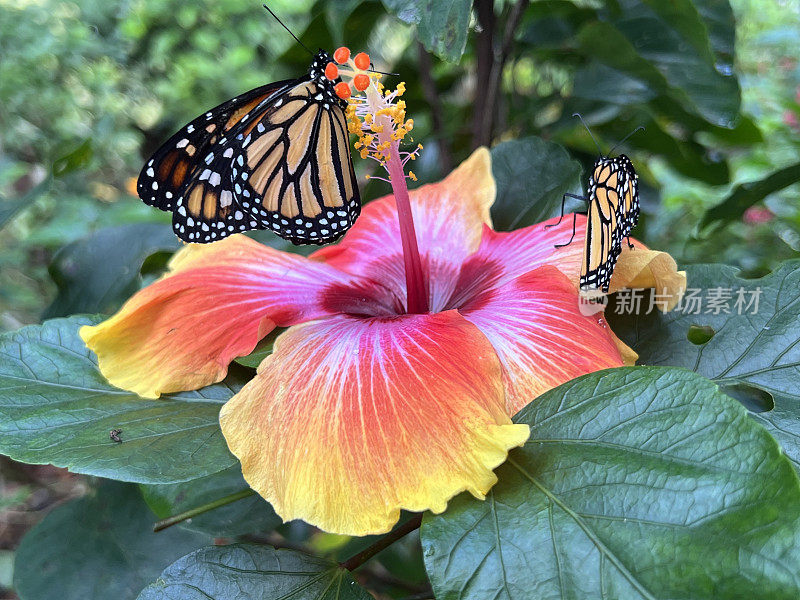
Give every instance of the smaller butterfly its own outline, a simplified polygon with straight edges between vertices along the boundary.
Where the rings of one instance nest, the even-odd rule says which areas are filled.
[[[637,224],[640,212],[638,189],[638,176],[629,158],[623,154],[612,158],[613,147],[608,156],[600,155],[595,162],[588,184],[586,196],[563,194],[561,218],[555,225],[561,222],[564,215],[564,204],[567,197],[583,200],[588,203],[586,231],[582,265],[579,284],[582,291],[591,291],[599,289],[604,293],[608,292],[611,277],[618,258],[622,251],[623,238],[627,238],[627,244],[631,249],[630,233]],[[574,240],[576,218],[573,214],[573,232],[569,242],[555,246],[562,247],[569,245]],[[620,145],[635,133],[645,128],[638,127],[615,146]],[[588,132],[594,141],[594,137],[584,122]],[[584,121],[580,115],[574,114],[579,118]]]

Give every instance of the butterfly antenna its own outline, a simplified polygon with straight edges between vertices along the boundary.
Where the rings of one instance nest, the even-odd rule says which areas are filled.
[[[313,56],[314,54],[277,16],[266,4],[261,5],[267,10],[284,29],[307,51]]]
[[[586,129],[597,148],[600,156],[604,156],[599,144],[593,134],[591,130],[586,123],[583,118],[579,113],[575,113],[571,116],[579,118],[581,122]]]
[[[374,69],[374,67],[373,63],[370,63],[370,67],[368,70],[369,72],[373,72],[388,76],[399,76],[399,73],[397,73],[385,72]]]
[[[609,156],[612,154],[615,148],[623,144],[628,139],[640,130],[642,131],[646,130],[644,126],[639,126],[626,136],[620,141],[615,144],[609,152]]]

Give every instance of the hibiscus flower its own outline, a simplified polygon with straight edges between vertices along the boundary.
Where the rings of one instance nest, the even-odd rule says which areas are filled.
[[[248,354],[276,327],[288,328],[276,338],[272,354],[261,363],[254,378],[221,408],[220,423],[231,452],[240,459],[245,480],[286,520],[299,518],[330,532],[358,535],[386,532],[397,520],[401,510],[443,512],[449,499],[465,489],[481,499],[497,480],[492,470],[529,437],[528,426],[513,423],[510,417],[544,391],[588,372],[632,363],[636,356],[611,331],[601,314],[582,315],[577,285],[582,243],[556,248],[572,236],[572,217],[549,229],[556,219],[509,233],[493,231],[489,211],[496,195],[489,151],[481,148],[442,181],[406,191],[404,174],[399,194],[396,163],[392,181],[396,193],[371,202],[341,242],[305,257],[272,249],[240,234],[210,245],[189,245],[176,254],[165,277],[134,295],[115,316],[96,326],[82,328],[81,336],[98,357],[101,370],[111,383],[147,397],[205,386],[224,378],[230,361]],[[636,279],[639,286],[667,287],[677,300],[683,281],[671,258],[638,245],[637,250],[623,250],[612,285],[616,290]],[[586,223],[578,219],[578,240]]]

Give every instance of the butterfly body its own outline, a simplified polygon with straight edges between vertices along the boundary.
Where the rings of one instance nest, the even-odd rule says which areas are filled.
[[[622,249],[623,238],[628,238],[638,219],[640,210],[638,192],[638,177],[630,160],[624,154],[614,158],[602,157],[598,158],[594,165],[587,189],[588,211],[580,284],[582,290],[601,289],[604,293],[608,292],[611,276]]]
[[[186,242],[209,243],[246,230],[267,229],[296,244],[325,244],[338,238],[353,224],[360,213],[361,204],[350,152],[345,113],[346,103],[334,93],[336,81],[325,76],[325,67],[332,59],[321,49],[315,56],[307,74],[301,78],[273,83],[251,90],[224,103],[199,116],[170,138],[146,163],[139,177],[136,191],[145,203],[173,213],[173,232]]]

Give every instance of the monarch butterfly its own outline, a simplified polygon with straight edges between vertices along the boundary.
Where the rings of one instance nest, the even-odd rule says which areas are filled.
[[[557,224],[561,222],[564,214],[564,203],[567,196],[588,202],[587,220],[582,265],[579,283],[581,291],[591,291],[599,289],[604,293],[608,292],[611,277],[618,258],[621,253],[623,238],[627,238],[628,247],[633,248],[629,235],[637,223],[640,211],[638,188],[638,176],[629,158],[623,154],[616,157],[609,157],[615,148],[644,127],[638,127],[610,150],[607,156],[601,154],[595,161],[585,197],[566,193],[562,199],[562,213]],[[571,244],[575,234],[575,215],[573,215],[573,235],[566,244],[557,244],[556,248]],[[590,135],[592,131],[583,123]]]
[[[196,118],[171,137],[144,165],[137,183],[138,196],[147,204],[173,213],[173,232],[186,242],[208,243],[245,230],[268,229],[295,244],[324,244],[335,240],[351,227],[360,213],[361,203],[351,158],[345,112],[347,103],[336,94],[335,86],[339,81],[336,70],[326,69],[332,62],[331,56],[321,49],[315,54],[306,76],[260,86],[225,102]]]

